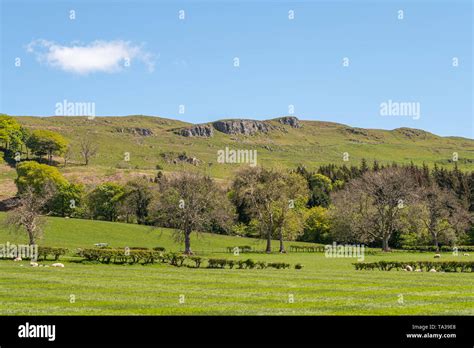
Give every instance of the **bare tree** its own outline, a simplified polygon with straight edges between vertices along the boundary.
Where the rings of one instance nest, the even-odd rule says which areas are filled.
[[[159,184],[160,190],[159,198],[154,207],[155,223],[171,227],[177,228],[175,236],[177,241],[184,241],[185,247],[184,254],[192,254],[190,236],[193,231],[198,232],[207,227],[214,222],[222,222],[233,219],[233,212],[228,209],[232,206],[226,203],[227,197],[224,191],[218,187],[211,178],[197,174],[191,173],[181,173],[170,179],[161,179]]]
[[[19,206],[7,214],[7,217],[5,222],[7,226],[18,232],[22,230],[26,231],[29,239],[29,244],[32,245],[36,244],[37,239],[41,237],[43,232],[43,228],[45,221],[41,213],[54,194],[54,190],[51,186],[47,186],[42,192],[41,194],[36,193],[32,187],[28,186],[19,196]]]
[[[88,137],[84,137],[81,141],[80,146],[80,153],[84,159],[86,167],[89,163],[91,158],[92,158],[96,155],[98,150],[98,146],[89,138]]]
[[[426,230],[430,236],[435,247],[439,250],[439,242],[441,237],[448,242],[456,240],[457,236],[462,235],[469,225],[470,217],[467,211],[460,203],[456,196],[447,190],[442,190],[437,184],[434,184],[422,190],[421,197],[421,208],[418,217]]]
[[[66,167],[71,159],[72,159],[74,153],[73,152],[72,146],[69,144],[68,144],[65,151],[63,155],[64,161],[64,167]]]
[[[334,222],[335,236],[341,235],[346,239],[353,239],[363,242],[369,242],[377,240],[382,242],[382,248],[385,252],[390,250],[389,241],[393,233],[397,230],[402,230],[408,226],[409,211],[418,199],[416,183],[405,168],[392,167],[375,172],[367,172],[360,178],[350,181],[344,189],[332,195],[334,206],[331,211]],[[337,230],[341,226],[344,230]]]

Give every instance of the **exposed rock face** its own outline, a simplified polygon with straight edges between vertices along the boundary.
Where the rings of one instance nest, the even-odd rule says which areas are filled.
[[[293,116],[286,116],[278,119],[281,124],[288,125],[292,127],[293,128],[301,128],[301,124],[299,122],[298,118]]]
[[[226,134],[233,134],[252,135],[260,132],[265,133],[269,131],[274,128],[274,127],[262,121],[250,120],[240,120],[227,120],[212,122],[215,129]]]
[[[183,128],[175,130],[175,133],[186,137],[212,137],[213,135],[213,128],[209,125],[205,124],[207,125],[196,125],[191,127]]]
[[[133,128],[115,128],[115,131],[121,133],[125,133],[143,136],[152,136],[153,134],[152,130],[147,128],[143,128],[135,127]]]

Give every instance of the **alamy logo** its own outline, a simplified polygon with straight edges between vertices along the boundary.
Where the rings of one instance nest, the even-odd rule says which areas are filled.
[[[0,259],[5,258],[18,258],[31,259],[32,261],[36,261],[38,257],[38,245],[21,245],[11,244],[8,242],[5,244],[0,244]]]
[[[222,164],[223,163],[246,163],[253,167],[257,165],[257,150],[251,150],[245,149],[247,150],[238,149],[236,150],[227,148],[226,146],[225,150],[218,150],[217,155],[217,162]]]
[[[421,117],[420,102],[398,102],[390,100],[380,103],[380,116],[406,116],[411,117],[415,120],[417,120]]]
[[[63,101],[55,104],[55,116],[88,116],[89,118],[93,118],[96,116],[95,109],[95,102],[68,102],[65,98]]]
[[[46,338],[50,341],[55,341],[55,325],[38,325],[30,324],[26,321],[25,325],[20,325],[18,328],[18,337],[23,338]]]
[[[332,258],[356,258],[360,261],[364,261],[364,245],[338,245],[334,241],[333,244],[325,246],[325,257]]]

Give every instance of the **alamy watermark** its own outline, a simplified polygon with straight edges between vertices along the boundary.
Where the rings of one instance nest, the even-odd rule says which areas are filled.
[[[257,150],[230,149],[227,147],[225,147],[225,150],[218,150],[217,155],[217,162],[222,164],[225,163],[229,163],[233,164],[238,163],[246,163],[253,167],[257,165]]]
[[[95,102],[71,102],[64,99],[63,101],[55,104],[55,116],[87,116],[90,120],[96,117],[96,111]]]
[[[335,242],[334,241],[332,245],[325,245],[325,257],[332,258],[357,258],[358,261],[364,261],[364,245],[357,244],[351,245],[346,244],[344,245],[339,245]]]
[[[15,258],[28,259],[35,261],[38,259],[38,245],[21,245],[11,244],[8,242],[5,244],[0,244],[0,259],[4,258],[17,259]]]
[[[403,116],[412,117],[413,120],[418,120],[421,116],[421,107],[419,102],[399,102],[393,101],[390,99],[387,101],[385,101],[380,104],[380,116]]]

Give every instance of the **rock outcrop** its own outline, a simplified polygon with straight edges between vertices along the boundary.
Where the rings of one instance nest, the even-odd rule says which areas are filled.
[[[299,122],[298,118],[293,116],[286,116],[278,119],[278,121],[282,124],[291,126],[293,128],[301,128],[301,124]]]
[[[152,136],[153,134],[152,130],[148,128],[141,128],[137,127],[129,128],[117,128],[119,127],[115,128],[115,132],[132,134],[142,136]]]
[[[213,122],[213,125],[215,129],[226,134],[232,134],[253,135],[257,133],[267,133],[275,127],[263,121],[251,120],[237,119],[239,120],[225,120]]]
[[[212,137],[213,135],[213,129],[210,125],[206,124],[202,125],[197,125],[189,127],[177,129],[174,132],[179,135],[187,137]]]

